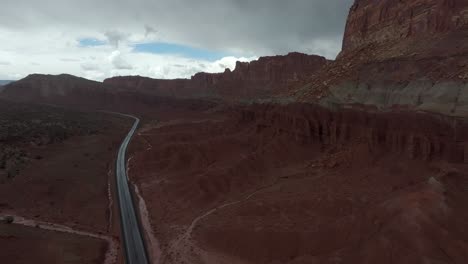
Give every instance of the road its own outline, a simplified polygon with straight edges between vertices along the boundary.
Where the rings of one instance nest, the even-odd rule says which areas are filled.
[[[117,191],[120,210],[121,224],[121,230],[123,238],[123,243],[125,251],[126,263],[129,264],[149,264],[146,252],[145,245],[136,213],[131,193],[129,187],[128,177],[126,171],[126,160],[125,156],[128,145],[139,124],[140,120],[136,117],[130,115],[120,114],[119,115],[135,119],[135,123],[120,146],[116,163],[116,171]]]

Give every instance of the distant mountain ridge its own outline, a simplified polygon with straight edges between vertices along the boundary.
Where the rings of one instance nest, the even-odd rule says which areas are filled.
[[[52,75],[32,74],[18,81],[10,83],[4,86],[4,89],[1,95],[4,97],[16,100],[25,101],[33,101],[38,98],[45,98],[57,96],[76,96],[77,93],[88,91],[99,90],[101,83],[66,74],[56,75]]]
[[[286,55],[271,56],[261,57],[257,60],[249,62],[237,62],[234,70],[227,69],[221,73],[209,73],[201,72],[194,75],[189,79],[180,79],[172,80],[158,79],[136,76],[127,76],[115,77],[104,80],[104,84],[111,85],[117,87],[154,95],[161,96],[181,98],[190,98],[211,97],[223,99],[248,99],[267,98],[284,90],[288,87],[318,71],[330,61],[321,56],[293,52]]]
[[[211,98],[225,100],[245,100],[269,98],[311,75],[330,62],[325,57],[294,52],[286,55],[263,57],[251,62],[237,62],[235,70],[231,71],[227,69],[222,73],[197,73],[190,79],[177,79],[171,80],[150,78],[138,76],[124,76],[107,79],[103,82],[93,81],[67,74],[53,75],[32,74],[21,80],[5,85],[1,97],[19,101],[56,103],[60,104],[65,102],[84,105],[95,101],[95,104],[102,103],[115,103],[126,96],[155,97],[192,99]]]

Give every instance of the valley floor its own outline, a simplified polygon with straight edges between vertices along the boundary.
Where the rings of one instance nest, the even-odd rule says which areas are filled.
[[[124,118],[102,113],[80,112],[42,105],[19,104],[1,101],[0,106],[2,113],[0,120],[0,161],[4,164],[0,168],[0,216],[15,215],[15,224],[1,224],[0,229],[0,262],[11,263],[101,263],[111,264],[121,260],[118,217],[117,204],[113,201],[114,183],[114,163],[118,148],[132,121]]]

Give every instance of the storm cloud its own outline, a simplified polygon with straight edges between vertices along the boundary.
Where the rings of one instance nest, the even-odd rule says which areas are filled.
[[[353,0],[205,0],[201,1],[185,0],[135,0],[131,1],[115,0],[42,0],[17,0],[3,2],[0,11],[0,44],[0,60],[15,61],[14,53],[20,48],[26,49],[39,56],[52,53],[54,47],[60,57],[72,57],[67,52],[67,48],[77,56],[72,58],[80,60],[76,69],[81,69],[80,65],[89,65],[88,56],[99,57],[99,52],[105,52],[107,58],[117,50],[126,60],[125,66],[115,59],[112,64],[127,71],[147,68],[152,66],[138,67],[129,55],[134,44],[155,42],[172,43],[220,53],[237,58],[247,59],[266,55],[283,54],[293,51],[322,55],[332,59],[336,56],[340,49],[347,14]],[[81,38],[93,38],[108,43],[102,47],[89,47],[89,53],[73,50],[77,46],[76,41]],[[100,75],[111,75],[110,70]],[[164,69],[165,65],[155,65]],[[5,75],[0,68],[0,76]],[[58,58],[58,62],[66,63]],[[180,61],[170,63],[180,64]],[[52,44],[52,48],[45,46]]]

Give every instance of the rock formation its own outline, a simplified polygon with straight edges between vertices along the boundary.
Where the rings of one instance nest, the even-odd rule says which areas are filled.
[[[357,0],[350,11],[343,42],[343,49],[336,61],[325,66],[307,81],[294,88],[291,93],[296,100],[308,102],[314,101],[326,105],[370,106],[383,110],[402,108],[458,116],[468,116],[468,95],[466,90],[468,63],[468,2],[455,0],[435,0],[401,1],[393,0],[377,1]]]
[[[171,98],[214,98],[227,100],[236,99],[255,99],[269,97],[284,90],[311,75],[329,62],[323,57],[298,53],[291,53],[284,56],[261,57],[259,60],[250,62],[238,62],[234,71],[227,70],[223,73],[197,73],[189,79],[176,79],[172,80],[156,79],[138,76],[126,76],[107,79],[102,83],[92,81],[65,74],[55,76],[34,74],[16,82],[6,85],[0,96],[19,101],[29,101],[53,103],[62,103],[82,105],[115,103],[130,94],[134,97],[150,96]]]
[[[189,97],[216,97],[232,99],[247,98],[252,99],[257,98],[266,97],[284,90],[289,86],[302,79],[309,76],[318,70],[326,64],[327,60],[323,57],[298,53],[289,53],[288,55],[280,56],[262,57],[258,60],[250,62],[237,62],[235,70],[231,72],[228,68],[224,73],[198,73],[192,76],[190,80],[185,79],[171,80],[161,80],[142,77],[138,76],[116,77],[105,80],[103,84],[109,84],[119,87],[124,87],[146,93],[162,96]]]
[[[307,143],[316,142],[328,146],[335,146],[348,144],[352,142],[360,142],[366,144],[370,151],[382,151],[388,153],[397,153],[409,159],[419,158],[423,160],[444,159],[453,162],[463,163],[468,158],[464,155],[468,151],[468,147],[465,142],[468,142],[468,126],[463,120],[448,118],[435,118],[428,115],[407,112],[379,113],[367,113],[363,111],[349,109],[338,112],[331,111],[325,108],[307,104],[291,104],[287,106],[267,105],[254,105],[239,112],[239,122],[256,122],[257,131],[261,131],[267,128],[274,131],[276,135],[284,134],[301,142]]]
[[[468,25],[468,2],[461,0],[418,0],[414,1],[388,0],[384,1],[362,0],[356,0],[350,11],[347,23],[343,44],[343,51],[349,51],[373,43],[381,43],[391,41],[400,41],[413,38],[417,38],[437,35],[452,32],[463,28]]]

